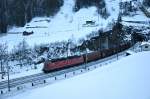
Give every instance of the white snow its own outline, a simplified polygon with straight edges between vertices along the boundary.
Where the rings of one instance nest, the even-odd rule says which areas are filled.
[[[67,79],[44,87],[31,90],[15,96],[7,97],[7,99],[58,99],[149,99],[150,97],[150,93],[149,95],[150,89],[150,63],[149,58],[150,60],[150,52],[143,52],[135,54],[134,54],[120,60],[116,62],[103,67],[101,67],[97,69],[90,72]]]
[[[136,53],[136,52],[132,50],[128,50],[127,52],[126,50],[126,53],[131,55]]]
[[[81,9],[77,12],[76,13],[72,11],[75,3],[74,0],[64,0],[64,4],[61,8],[59,12],[53,17],[39,17],[33,18],[31,22],[27,23],[24,27],[14,27],[8,31],[11,33],[16,32],[20,33],[18,34],[7,34],[6,36],[2,36],[0,39],[0,42],[7,42],[8,44],[9,50],[10,50],[15,46],[24,39],[25,39],[30,46],[38,45],[41,44],[54,42],[59,41],[67,40],[73,37],[75,40],[76,41],[77,41],[82,38],[85,38],[86,36],[94,31],[96,31],[101,28],[105,31],[112,27],[108,27],[108,23],[109,24],[115,20],[117,19],[119,12],[119,0],[105,0],[107,10],[110,15],[107,19],[103,19],[97,12],[97,8],[96,7],[92,7],[86,8]],[[123,17],[123,20],[128,21],[149,21],[149,19],[148,17],[147,19],[143,13],[139,11],[135,16],[131,17]],[[84,25],[86,21],[88,21],[91,20],[95,21],[98,25],[90,27],[83,27],[83,23]],[[24,31],[33,31],[34,33],[33,35],[27,36],[23,36],[22,33]],[[124,22],[125,25],[136,25],[141,26],[141,24],[132,23],[128,23]],[[33,28],[28,28],[30,27],[35,27]]]
[[[150,45],[150,42],[143,42],[142,41],[141,46],[146,45]]]
[[[141,24],[137,23],[133,23],[123,22],[124,25],[129,26],[141,26],[139,27],[144,26],[149,26],[149,24],[150,18],[148,18],[141,12],[137,12],[138,15],[132,16],[133,17],[127,16],[129,17],[125,16],[127,17],[123,17],[123,21],[134,21],[132,22],[137,21],[141,22],[139,21],[144,22],[146,22]]]
[[[36,66],[37,68],[38,69],[34,69],[34,67],[32,67],[28,68],[28,67],[21,68],[17,67],[19,68],[15,67],[15,69],[13,71],[15,72],[11,72],[9,77],[11,77],[8,79],[13,79],[27,76],[35,74],[42,73],[43,71],[42,72],[43,64],[44,63],[40,64]],[[7,79],[7,75],[8,74],[4,75],[4,79],[1,79],[0,77],[0,82],[3,81],[9,80]],[[1,78],[1,74],[0,76]]]
[[[6,36],[2,36],[0,40],[2,42],[7,42],[10,50],[16,45],[24,39],[28,42],[30,46],[38,45],[39,44],[48,43],[52,42],[59,41],[67,40],[73,37],[74,37],[75,40],[79,40],[81,38],[87,37],[85,36],[93,31],[97,31],[98,29],[103,27],[103,28],[107,27],[107,24],[113,20],[117,18],[119,12],[118,10],[119,8],[118,3],[119,5],[118,0],[106,0],[106,3],[107,9],[110,15],[108,19],[103,19],[97,12],[97,8],[95,7],[84,8],[75,13],[72,11],[75,3],[74,0],[64,0],[64,4],[61,8],[57,15],[52,18],[53,17],[39,17],[33,18],[31,22],[27,23],[24,27],[13,27],[13,28],[9,30],[9,33],[17,32],[20,34],[7,34]],[[96,21],[96,24],[98,24],[98,26],[92,27],[82,27],[83,24],[87,21],[88,21],[91,20]],[[22,33],[24,31],[33,31],[34,33],[33,35],[27,36],[23,36]],[[33,28],[28,28],[30,27],[35,27]]]
[[[33,18],[31,22],[27,23],[24,27],[14,27],[8,31],[11,33],[14,32],[19,32],[19,34],[8,34],[0,37],[0,43],[7,43],[10,51],[11,51],[12,48],[17,45],[24,39],[25,39],[30,46],[39,45],[39,44],[55,42],[56,41],[60,41],[67,40],[71,38],[75,40],[76,41],[80,39],[81,38],[85,38],[87,34],[91,33],[92,31],[96,31],[101,28],[105,28],[102,30],[106,31],[108,29],[108,25],[110,21],[111,22],[117,19],[119,12],[119,0],[105,0],[107,9],[110,15],[106,20],[102,18],[101,17],[97,12],[97,8],[95,7],[84,8],[75,13],[72,10],[72,9],[74,5],[74,0],[63,0],[65,1],[63,6],[62,6],[60,10],[56,16],[52,18],[53,17],[39,17]],[[130,17],[123,17],[123,20],[126,21],[141,21],[150,22],[150,19],[145,16],[141,11],[137,11],[137,15]],[[22,71],[23,73],[11,76],[11,78],[16,78],[24,75],[29,75],[41,72],[41,68],[40,68],[37,70],[25,71],[24,73],[22,69]],[[98,26],[92,27],[82,27],[85,22],[90,20],[95,21]],[[136,26],[140,26],[138,27],[145,26],[149,26],[149,24],[146,25],[144,24],[131,23],[123,22],[123,24],[129,26],[129,25]],[[34,34],[29,36],[23,36],[22,33],[24,31],[34,31]],[[35,27],[33,28],[28,28],[30,27]]]

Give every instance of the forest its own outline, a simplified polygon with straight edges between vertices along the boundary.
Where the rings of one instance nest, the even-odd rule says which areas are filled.
[[[63,7],[64,1],[65,0],[0,0],[0,33],[6,33],[8,29],[9,28],[13,26],[17,26],[22,27],[27,23],[31,21],[32,18],[39,16],[45,16],[50,17],[48,16],[54,17],[60,9],[62,5]],[[74,9],[71,9],[75,12],[79,11],[82,8],[86,8],[92,6],[96,6],[98,10],[97,10],[100,15],[104,18],[106,19],[109,15],[109,14],[106,9],[106,5],[104,0],[76,0],[75,3]]]
[[[23,27],[27,22],[30,22],[33,17],[40,16],[53,16],[58,12],[60,8],[63,4],[63,0],[0,0],[0,33],[6,33],[7,31],[8,26],[19,26]]]

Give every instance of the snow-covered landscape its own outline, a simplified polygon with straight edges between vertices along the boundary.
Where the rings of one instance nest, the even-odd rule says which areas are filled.
[[[111,16],[106,20],[100,17],[96,10],[97,10],[96,7],[89,7],[88,9],[84,8],[79,11],[76,13],[75,14],[72,10],[74,6],[74,1],[72,0],[65,0],[64,3],[64,4],[58,13],[54,18],[49,17],[39,17],[32,19],[33,20],[29,23],[28,23],[23,27],[14,27],[8,31],[11,33],[16,32],[20,33],[16,35],[12,34],[9,34],[6,36],[1,37],[1,42],[9,42],[8,45],[10,48],[11,50],[17,43],[15,42],[20,42],[24,39],[32,46],[36,45],[41,44],[59,41],[67,40],[71,38],[73,38],[75,41],[85,37],[85,36],[93,31],[98,31],[98,29],[103,27],[104,28],[107,26],[108,22],[111,22],[113,18],[115,21],[117,17],[119,12],[118,9],[117,0],[111,2],[116,5],[112,5],[109,3],[108,7],[109,6],[111,8],[110,6],[115,7],[116,9],[115,11],[111,11],[111,9],[109,9],[111,13]],[[88,20],[96,21],[96,24],[98,24],[98,26],[90,27],[82,27],[83,23],[84,25],[87,19]],[[33,31],[34,33],[33,35],[26,37],[22,35],[23,30],[24,31]],[[34,28],[27,28],[29,27],[36,27]],[[40,27],[42,28],[37,28]],[[64,36],[59,36],[62,35]]]
[[[149,99],[150,97],[150,93],[149,95],[150,89],[150,71],[149,73],[150,68],[149,63],[150,65],[149,57],[150,59],[150,52],[142,52],[129,56],[117,61],[117,62],[109,64],[103,67],[100,67],[92,71],[67,79],[59,81],[51,85],[46,86],[39,88],[28,90],[27,92],[23,92],[22,94],[17,95],[6,98],[7,99],[34,99],[32,98],[41,99],[41,98],[48,99],[50,98],[55,99],[84,99],[82,98],[91,99],[119,99]],[[2,99],[6,99],[4,98],[2,97]]]
[[[55,17],[39,17],[33,18],[31,22],[27,23],[24,27],[14,27],[9,30],[10,34],[5,35],[7,36],[2,36],[0,40],[1,40],[2,43],[8,43],[8,45],[9,49],[13,49],[13,47],[20,43],[23,39],[27,41],[27,43],[31,46],[48,43],[59,41],[65,41],[63,40],[73,39],[77,42],[79,39],[84,38],[89,34],[95,31],[97,31],[101,28],[103,28],[104,31],[106,31],[112,28],[111,25],[109,28],[109,23],[110,25],[113,21],[117,20],[118,15],[120,10],[119,9],[119,0],[106,0],[106,7],[110,15],[107,19],[102,18],[97,12],[97,8],[95,7],[83,8],[81,9],[77,12],[76,13],[72,11],[72,10],[74,6],[74,0],[64,0],[64,4],[61,8],[59,12],[57,13]],[[123,17],[123,20],[128,21],[142,21],[149,22],[150,20],[150,19],[145,16],[141,11],[137,11],[135,16],[127,16]],[[87,23],[85,22],[88,21],[95,21],[96,26],[92,27],[94,26],[83,27],[83,24]],[[24,31],[29,31],[29,32],[33,31],[34,33],[33,35],[27,36],[23,36],[22,33]],[[141,24],[129,23],[124,22],[126,23],[123,24],[127,25],[138,26],[140,25],[141,27]],[[10,33],[15,33],[17,32],[19,34],[12,34]]]
[[[44,78],[44,84],[39,81],[40,85],[33,87],[35,81],[30,81],[14,87],[10,88],[10,92],[6,89],[1,89],[5,86],[0,86],[0,99],[35,99],[33,98],[42,99],[40,98],[47,99],[51,98],[54,99],[127,99],[150,99],[150,61],[149,63],[150,54],[150,4],[148,0],[82,0],[43,0],[31,0],[31,5],[29,1],[23,1],[24,5],[21,6],[22,1],[12,0],[11,2],[8,0],[1,0],[0,3],[0,71],[0,85],[4,82],[8,83],[8,88],[10,83],[6,80],[14,81],[21,78],[41,74],[49,76],[50,74],[44,74],[43,69],[46,63],[65,59],[78,56],[83,56],[85,62],[80,64],[81,66],[87,63],[87,54],[93,53],[98,51],[102,52],[98,61],[94,60],[89,64],[94,63],[90,67],[95,68],[90,70],[83,69],[70,72],[74,75],[66,77],[66,74],[58,75],[59,76],[65,75],[65,78],[58,80],[55,77],[52,82],[46,82],[53,77]],[[55,14],[49,15],[42,13],[47,13],[47,9],[52,10],[45,7],[44,2],[50,2],[55,4],[55,2],[60,3],[59,7],[54,10]],[[13,19],[17,21],[19,14],[20,14],[20,21],[22,16],[19,11],[24,11],[15,9],[21,9],[21,8],[10,8],[13,7],[17,7],[18,5],[25,8],[24,16],[25,22],[22,27],[15,22],[13,24]],[[17,12],[16,17],[11,19],[11,18],[5,14],[13,14]],[[31,20],[27,22],[28,15],[31,9],[32,16],[31,14]],[[4,34],[3,29],[7,21],[9,23]],[[129,46],[124,49],[122,44],[129,44]],[[118,56],[119,51],[125,54]],[[103,51],[105,57],[103,62]],[[11,13],[12,9],[17,10],[15,11]],[[35,15],[38,13],[43,15]],[[74,74],[79,71],[79,74]],[[118,46],[122,48],[117,49]],[[109,55],[110,52],[114,53]],[[93,54],[95,58],[97,56]],[[109,57],[115,57],[112,59]],[[22,89],[20,91],[20,85]],[[93,67],[98,66],[98,68]],[[6,21],[6,19],[10,19]],[[67,74],[69,72],[69,68]]]

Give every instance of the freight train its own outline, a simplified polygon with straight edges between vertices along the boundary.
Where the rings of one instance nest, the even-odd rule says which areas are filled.
[[[131,47],[131,44],[129,43],[125,43],[127,44],[122,44],[116,47],[102,50],[100,51],[95,51],[90,53],[84,54],[80,56],[73,56],[65,58],[58,59],[46,61],[44,64],[43,71],[46,73],[53,72],[51,71],[56,71],[68,68],[75,66],[76,66],[86,63],[97,60],[107,57],[108,57],[115,54],[119,52],[121,52]]]

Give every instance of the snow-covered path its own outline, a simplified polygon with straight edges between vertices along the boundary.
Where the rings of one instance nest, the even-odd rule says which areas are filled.
[[[6,99],[42,99],[40,98],[47,99],[97,99],[149,99],[150,97],[150,69],[150,65],[149,67],[150,62],[149,60],[150,56],[150,52],[142,52],[127,57],[120,60],[114,63],[108,65],[104,67],[99,68],[88,73],[87,73],[71,78],[44,87],[31,90],[15,96],[9,97]],[[4,99],[6,98],[2,97],[0,98]]]

